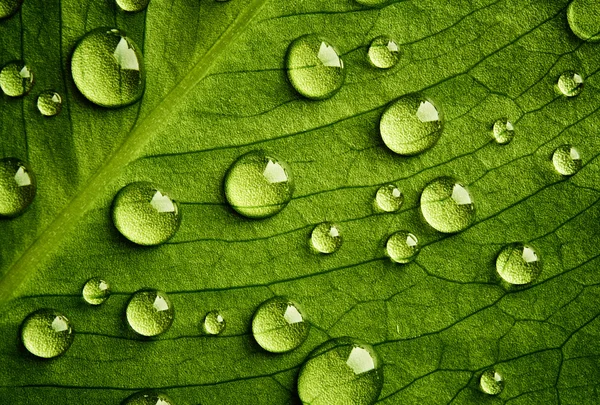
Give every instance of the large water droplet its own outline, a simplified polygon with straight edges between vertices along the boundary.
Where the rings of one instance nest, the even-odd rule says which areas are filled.
[[[263,151],[254,151],[241,156],[233,163],[227,172],[224,183],[225,195],[229,203],[235,211],[247,217],[254,218],[265,218],[277,214],[290,202],[294,189],[294,183],[289,166],[281,160]]]
[[[145,73],[142,54],[139,49],[125,33],[117,29],[99,28],[88,33],[79,41],[73,54],[71,64],[73,78],[78,89],[87,99],[98,105],[106,107],[121,107],[137,101],[142,97],[145,86]]]
[[[151,391],[143,391],[132,395],[124,400],[121,405],[174,405],[173,401],[163,393]]]
[[[179,227],[181,219],[178,203],[174,200],[160,187],[148,182],[135,182],[124,187],[117,194],[113,202],[112,213],[113,222],[120,233],[132,242],[142,245],[156,245],[166,242],[175,234]]]
[[[501,375],[493,369],[488,369],[481,374],[480,381],[480,387],[483,392],[490,395],[499,395],[502,391],[504,387],[504,381]]]
[[[41,93],[38,97],[37,102],[37,107],[42,115],[50,117],[59,114],[62,108],[62,98],[58,92],[52,91],[46,91]]]
[[[510,143],[514,137],[514,127],[512,123],[507,119],[503,118],[496,121],[493,125],[492,131],[494,139],[497,143],[502,145]]]
[[[372,346],[348,337],[330,340],[314,350],[301,368],[298,380],[298,393],[303,405],[372,405],[377,401],[383,385],[383,371],[379,357]]]
[[[33,173],[27,164],[15,158],[5,158],[0,160],[0,216],[13,217],[20,215],[27,209],[32,202],[36,194],[36,182]]]
[[[466,188],[451,177],[441,177],[434,180],[427,185],[423,191],[420,200],[422,213],[426,221],[435,229],[441,232],[448,233],[454,233],[465,229],[475,220],[475,210],[473,200]]]
[[[582,162],[581,157],[579,153],[575,148],[570,145],[562,145],[555,150],[553,154],[552,159],[554,166],[557,172],[565,176],[569,176],[573,175],[579,171],[582,166]]]
[[[0,0],[0,20],[11,16],[15,14],[20,8],[24,0]]]
[[[290,351],[300,346],[306,339],[310,330],[310,323],[306,321],[305,317],[297,304],[284,297],[275,297],[266,301],[259,306],[254,315],[252,322],[252,333],[257,343],[264,349],[270,352],[277,353],[281,353]]]
[[[311,34],[298,38],[292,42],[288,49],[286,63],[288,78],[293,87],[302,95],[311,99],[319,100],[331,97],[342,87],[345,79],[345,71],[343,62],[336,49],[326,40],[317,35]]]
[[[404,264],[413,261],[419,253],[420,249],[419,243],[417,237],[408,231],[398,231],[389,237],[386,243],[386,251],[388,255],[394,262]]]
[[[368,50],[368,57],[371,64],[377,68],[386,69],[390,68],[396,65],[400,56],[400,49],[396,42],[387,36],[380,36],[373,39]]]
[[[422,152],[431,147],[438,141],[443,129],[443,120],[440,111],[430,100],[418,94],[410,94],[402,97],[390,104],[382,115],[380,122],[380,134],[387,147],[396,153],[403,155],[414,155]]]
[[[225,328],[226,324],[225,320],[219,311],[214,310],[207,313],[204,319],[203,326],[205,333],[212,335],[216,335],[221,333]]]
[[[569,25],[574,34],[580,38],[591,42],[600,41],[600,3],[596,0],[573,0],[570,4],[567,11],[567,17]]]
[[[117,4],[123,11],[132,12],[138,12],[144,10],[148,5],[150,1],[151,0],[116,0]]]
[[[32,71],[23,61],[14,61],[16,62],[11,62],[5,65],[0,72],[0,87],[5,94],[11,97],[20,97],[29,93],[33,86],[34,82],[34,76]]]
[[[342,245],[343,239],[338,226],[330,222],[324,222],[318,225],[312,230],[310,241],[312,248],[318,252],[325,254],[335,253]]]
[[[84,300],[88,303],[92,305],[99,305],[103,303],[110,297],[111,291],[109,283],[98,277],[95,277],[88,280],[85,284],[83,288],[82,293]]]
[[[45,358],[53,358],[65,353],[72,343],[74,336],[71,324],[68,318],[58,311],[51,309],[40,309],[27,316],[22,325],[21,330],[21,335],[22,343],[29,352],[38,357]]]
[[[499,254],[496,261],[496,269],[499,275],[507,282],[514,285],[521,285],[533,282],[541,274],[541,263],[535,250],[530,246],[519,243],[513,243],[504,247]]]
[[[168,330],[173,322],[174,316],[174,309],[172,304],[165,292],[148,288],[147,290],[141,290],[133,294],[127,305],[126,312],[126,318],[131,328],[140,335],[149,337],[158,335]]]
[[[558,89],[564,96],[569,97],[573,97],[578,95],[582,92],[584,85],[584,81],[583,77],[579,74],[573,71],[567,71],[560,75],[557,84]]]
[[[378,189],[376,194],[375,201],[379,209],[386,212],[393,212],[398,211],[401,207],[403,203],[404,198],[400,190],[392,184],[382,186]]]

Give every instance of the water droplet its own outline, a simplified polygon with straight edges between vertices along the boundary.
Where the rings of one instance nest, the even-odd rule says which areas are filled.
[[[368,50],[368,58],[371,64],[377,68],[386,69],[390,68],[396,65],[400,56],[400,49],[396,42],[387,36],[380,36],[373,39]]]
[[[328,254],[336,252],[342,246],[343,238],[337,225],[329,222],[323,222],[315,227],[312,232],[310,241],[312,246],[316,251],[324,254]]]
[[[577,73],[573,71],[567,71],[560,75],[557,84],[558,89],[564,96],[569,97],[573,97],[578,95],[582,92],[584,85],[584,80],[582,76]]]
[[[554,166],[557,172],[565,176],[569,176],[573,175],[578,172],[582,165],[582,161],[579,152],[575,148],[570,145],[562,145],[555,150],[553,154],[552,159]]]
[[[117,4],[123,11],[132,12],[138,12],[144,10],[149,5],[150,0],[116,0]]]
[[[383,385],[383,371],[380,359],[372,346],[351,338],[346,337],[331,340],[316,348],[310,355],[300,370],[298,381],[298,394],[303,404],[308,405],[372,405],[377,401]]]
[[[152,289],[146,289],[135,292],[127,304],[126,313],[127,321],[132,329],[140,335],[149,337],[158,335],[168,330],[173,322],[174,316],[174,309],[172,304],[165,292]]]
[[[302,95],[310,99],[321,100],[333,96],[343,85],[345,78],[345,71],[343,62],[336,49],[326,40],[317,35],[309,34],[298,38],[292,42],[288,49],[286,61],[286,67],[289,80],[293,87]]]
[[[166,242],[175,234],[179,227],[181,219],[178,203],[174,200],[160,187],[148,182],[134,182],[121,189],[117,194],[113,202],[112,213],[113,222],[121,234],[134,243],[147,246],[160,244]]]
[[[259,306],[254,315],[252,322],[252,333],[257,343],[264,349],[270,352],[277,353],[281,353],[290,351],[300,346],[306,339],[310,330],[310,323],[306,321],[305,317],[297,304],[284,297],[275,297],[266,301]]]
[[[420,249],[419,243],[417,237],[408,231],[398,231],[389,237],[386,243],[386,251],[388,255],[394,262],[404,264],[413,261],[419,253]]]
[[[0,87],[5,94],[11,97],[20,97],[29,93],[33,86],[34,82],[34,76],[32,71],[23,61],[14,61],[16,62],[11,62],[5,65],[0,72]]]
[[[241,156],[233,163],[226,174],[225,183],[225,196],[232,208],[242,215],[252,218],[265,218],[277,214],[290,202],[294,189],[294,183],[289,166],[278,158],[263,151],[254,151]]]
[[[500,374],[493,369],[489,369],[484,371],[480,378],[480,387],[483,392],[490,395],[499,395],[503,391],[504,385],[504,380]]]
[[[519,243],[513,243],[504,247],[499,254],[496,261],[496,269],[499,275],[507,282],[514,285],[521,285],[533,282],[541,274],[541,263],[535,250],[530,246]]]
[[[73,78],[78,89],[87,99],[98,105],[106,107],[122,107],[138,101],[142,97],[145,86],[145,73],[142,54],[132,40],[126,36],[124,32],[116,29],[100,28],[87,33],[79,42],[73,54],[71,64]]]
[[[514,137],[514,126],[508,119],[504,118],[496,121],[493,125],[492,131],[494,139],[497,143],[502,145],[510,143]]]
[[[62,98],[58,92],[52,91],[45,91],[38,96],[37,103],[37,107],[42,115],[50,117],[59,114],[62,108]]]
[[[379,209],[386,212],[393,212],[397,211],[401,208],[404,199],[403,195],[399,189],[393,184],[383,186],[378,189],[376,194],[375,201]]]
[[[15,158],[5,158],[0,160],[0,216],[13,217],[20,215],[27,209],[32,202],[36,194],[36,185],[35,176],[27,164]]]
[[[72,343],[74,336],[71,324],[68,318],[56,310],[50,309],[40,309],[28,315],[23,322],[21,329],[21,335],[22,343],[29,352],[38,357],[47,358],[53,358],[65,353]]]
[[[109,283],[105,281],[98,277],[95,277],[88,280],[84,285],[82,293],[84,300],[88,303],[92,305],[99,305],[103,303],[110,297],[111,291]]]
[[[144,391],[134,394],[127,398],[122,402],[122,405],[174,405],[174,402],[168,397],[162,393],[150,391]]]
[[[20,8],[23,0],[0,0],[0,20],[11,16],[15,14]]]
[[[428,99],[418,94],[410,94],[402,97],[390,104],[382,115],[380,123],[380,134],[387,147],[396,153],[403,155],[414,155],[420,153],[433,146],[439,139],[443,129],[443,119],[437,107]]]
[[[368,7],[380,7],[385,5],[389,3],[391,1],[389,0],[356,0],[357,3]]]
[[[580,38],[591,42],[600,41],[600,3],[596,0],[573,0],[570,4],[567,11],[567,16],[569,25],[574,34]]]
[[[226,324],[225,320],[219,311],[214,310],[207,313],[204,319],[203,328],[206,334],[216,335],[219,334],[225,329]]]
[[[465,187],[450,177],[441,177],[434,180],[427,185],[423,191],[420,200],[422,213],[427,223],[435,229],[444,233],[453,233],[461,231],[471,225],[475,218],[475,210],[473,200],[471,196]]]

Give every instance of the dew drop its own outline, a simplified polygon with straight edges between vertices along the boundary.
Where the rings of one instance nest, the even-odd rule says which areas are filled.
[[[342,245],[343,239],[338,226],[330,222],[324,222],[318,225],[312,230],[310,241],[312,248],[316,251],[325,254],[335,253]]]
[[[567,12],[567,17],[569,25],[575,35],[584,40],[592,42],[600,41],[600,3],[596,0],[573,0],[568,7]]]
[[[507,282],[514,285],[521,285],[531,283],[540,275],[542,266],[537,253],[532,247],[521,243],[513,243],[504,247],[500,252],[496,261],[496,269],[501,278]]]
[[[99,28],[84,35],[77,45],[73,54],[71,63],[73,79],[80,92],[90,101],[98,105],[106,107],[122,107],[138,101],[142,97],[145,86],[145,72],[142,55],[137,46],[125,33],[117,29]]]
[[[203,326],[204,332],[211,335],[217,335],[221,333],[225,328],[226,324],[225,320],[219,311],[214,310],[207,313],[204,319]]]
[[[334,95],[343,85],[345,78],[345,71],[343,62],[337,50],[326,40],[317,35],[309,34],[298,38],[292,42],[288,49],[286,61],[287,74],[290,82],[297,92],[310,99],[319,100],[326,99]]]
[[[514,127],[512,123],[508,119],[504,118],[498,120],[494,122],[492,130],[493,136],[495,140],[498,144],[504,145],[509,143],[513,140],[514,136]]]
[[[5,65],[0,72],[0,87],[7,96],[14,97],[22,97],[30,92],[34,83],[34,75],[32,70],[23,61],[14,61],[16,62],[11,62]]]
[[[20,8],[24,0],[0,0],[0,20],[11,16],[15,14]]]
[[[386,243],[386,250],[387,254],[394,262],[402,264],[408,263],[414,260],[420,251],[419,243],[417,237],[408,231],[398,231],[389,237]]]
[[[170,239],[177,231],[181,221],[181,217],[178,203],[174,200],[160,187],[148,182],[134,182],[121,189],[114,198],[112,210],[112,218],[115,226],[124,237],[137,244],[149,246],[163,243]]]
[[[60,113],[62,109],[62,98],[58,92],[52,91],[45,91],[38,96],[37,103],[37,107],[41,114],[48,117],[54,116]]]
[[[357,3],[368,7],[380,7],[385,5],[389,3],[391,1],[389,0],[356,0]]]
[[[263,151],[253,151],[240,157],[232,164],[227,173],[224,181],[225,195],[227,200],[234,210],[240,214],[252,218],[264,218],[272,216],[281,211],[291,200],[294,189],[294,183],[290,168],[285,162]]]
[[[504,380],[502,376],[497,372],[493,369],[488,369],[481,374],[480,381],[480,387],[483,392],[490,395],[499,395],[503,391],[504,385]]]
[[[418,154],[433,146],[439,139],[443,129],[443,119],[439,110],[430,100],[418,94],[410,94],[402,97],[390,104],[382,115],[380,122],[380,131],[382,139],[388,148],[401,155],[413,155]]]
[[[51,358],[56,357],[66,352],[73,342],[74,336],[71,323],[68,318],[61,313],[53,309],[40,309],[28,315],[23,322],[21,329],[21,335],[22,343],[29,352],[38,357],[45,358]]]
[[[98,277],[95,277],[88,280],[85,284],[82,291],[82,295],[84,299],[88,304],[93,305],[100,305],[106,301],[110,297],[111,291],[109,283]]]
[[[274,353],[282,353],[290,351],[299,347],[307,339],[310,329],[310,324],[306,319],[302,311],[297,304],[284,297],[275,297],[266,301],[259,306],[254,315],[252,322],[252,331],[255,341],[265,350]]]
[[[308,405],[372,405],[377,401],[383,385],[383,371],[380,358],[372,346],[355,339],[345,337],[327,341],[312,352],[300,370],[298,381],[298,394],[303,404]]]
[[[140,335],[149,337],[158,335],[168,330],[173,322],[174,316],[174,308],[168,296],[163,291],[151,289],[144,289],[133,294],[128,303],[126,310],[126,318],[131,328]]]
[[[127,12],[139,12],[145,9],[149,5],[150,0],[115,0],[120,9]]]
[[[150,391],[143,391],[138,393],[134,394],[127,398],[122,402],[122,405],[174,405],[173,401],[163,393]]]
[[[397,43],[388,36],[380,36],[373,39],[368,50],[368,58],[371,64],[375,67],[383,69],[388,69],[396,65],[400,56],[400,49]]]
[[[473,199],[466,188],[451,177],[441,177],[434,180],[427,185],[423,191],[420,200],[422,213],[428,224],[438,231],[445,233],[453,233],[461,231],[471,225],[475,218],[475,211]]]
[[[393,212],[398,211],[401,207],[403,203],[404,199],[403,195],[399,189],[393,184],[389,184],[383,186],[378,189],[376,194],[375,201],[378,208],[383,211],[388,212]]]
[[[575,148],[570,145],[562,145],[555,150],[553,154],[552,159],[554,166],[557,172],[565,176],[569,176],[573,175],[579,171],[582,166],[582,162],[581,157],[579,153]]]
[[[582,92],[584,85],[584,80],[582,76],[577,73],[573,71],[567,71],[560,75],[557,84],[558,89],[564,96],[569,97],[573,97],[578,95]]]
[[[15,158],[5,158],[0,160],[0,217],[15,217],[23,213],[31,204],[36,194],[36,183],[34,174],[26,163]]]

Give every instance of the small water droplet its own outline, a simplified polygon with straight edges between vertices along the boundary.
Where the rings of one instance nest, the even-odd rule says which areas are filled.
[[[390,104],[382,115],[380,122],[380,134],[387,147],[396,153],[403,155],[414,155],[420,153],[433,146],[439,139],[443,129],[443,118],[437,107],[428,99],[418,94],[409,94],[398,99]]]
[[[14,61],[16,62],[11,62],[5,65],[0,72],[0,87],[7,96],[14,97],[20,97],[29,93],[33,87],[34,81],[34,75],[32,70],[23,61]]]
[[[400,56],[400,48],[394,40],[387,36],[380,36],[373,39],[368,50],[368,59],[373,66],[383,69],[388,69],[396,65]]]
[[[42,115],[50,117],[59,114],[62,108],[62,98],[58,92],[52,91],[46,91],[41,93],[38,97],[37,102],[37,107]]]
[[[181,217],[178,203],[174,200],[160,187],[148,182],[134,182],[121,189],[114,198],[112,210],[112,218],[115,226],[124,237],[137,244],[149,246],[163,243],[170,239],[177,231],[181,221]]]
[[[317,225],[312,231],[310,240],[312,248],[318,252],[325,254],[335,253],[342,246],[343,238],[338,226],[330,222],[324,222]]]
[[[82,293],[84,299],[88,304],[95,305],[100,305],[106,301],[110,297],[111,291],[109,283],[98,277],[95,277],[88,280],[85,284],[83,288]]]
[[[33,201],[36,194],[36,185],[35,176],[27,164],[20,160],[15,158],[4,158],[0,160],[0,216],[9,217],[15,217],[23,213],[30,205]]]
[[[145,289],[134,293],[127,304],[126,313],[127,320],[131,328],[140,335],[149,337],[158,335],[168,330],[173,322],[174,316],[174,308],[169,298],[165,292],[159,290],[149,289]]]
[[[422,213],[427,223],[435,229],[444,233],[453,233],[461,231],[471,225],[475,218],[475,210],[473,200],[467,189],[451,177],[441,177],[432,181],[424,188],[420,200]]]
[[[298,394],[303,404],[308,405],[372,405],[377,401],[383,385],[383,371],[380,359],[372,346],[355,339],[345,337],[327,341],[312,352],[300,370],[298,381]]]
[[[224,185],[226,199],[235,211],[242,215],[252,218],[264,218],[272,216],[281,211],[291,200],[294,188],[294,183],[289,166],[278,158],[263,151],[254,151],[241,156],[233,163],[226,174]]]
[[[600,41],[600,3],[596,0],[573,0],[568,7],[567,14],[568,23],[573,33],[582,39],[592,42]]]
[[[553,154],[552,159],[554,166],[557,172],[565,176],[569,176],[573,175],[579,171],[582,166],[582,162],[581,157],[579,153],[575,148],[570,145],[562,145],[555,150]]]
[[[164,394],[159,392],[149,391],[141,391],[143,392],[136,393],[125,399],[122,403],[122,405],[174,405],[174,403],[169,397]]]
[[[493,369],[488,369],[481,374],[480,381],[480,387],[483,392],[490,395],[499,395],[503,391],[504,387],[504,380],[502,376],[497,372]]]
[[[149,5],[150,0],[115,0],[120,9],[127,12],[139,12],[145,9]]]
[[[514,127],[512,123],[508,119],[504,118],[496,121],[493,125],[492,131],[494,139],[497,143],[502,145],[510,143],[514,137]]]
[[[387,254],[394,262],[404,264],[413,261],[419,253],[420,249],[419,243],[417,237],[408,231],[398,231],[389,237],[386,243],[386,250]]]
[[[22,343],[29,352],[38,357],[45,358],[53,358],[65,353],[72,343],[74,336],[71,324],[68,318],[61,313],[53,309],[40,309],[28,315],[23,322],[21,329],[21,335]]]
[[[11,16],[15,14],[20,8],[24,0],[0,0],[0,20]]]
[[[514,285],[521,285],[533,282],[541,274],[541,263],[536,252],[533,247],[519,243],[513,243],[504,247],[499,254],[496,261],[496,269],[501,278],[507,282]]]
[[[401,207],[403,203],[404,199],[403,195],[399,189],[393,184],[389,184],[383,186],[378,189],[376,194],[375,201],[378,208],[383,211],[388,212],[393,212],[398,211]]]
[[[277,353],[287,352],[297,348],[306,340],[310,330],[310,324],[297,304],[284,297],[275,297],[266,301],[259,306],[254,315],[252,322],[252,333],[257,343],[264,349],[270,352]]]
[[[98,105],[106,107],[122,107],[138,101],[142,97],[145,86],[145,72],[142,55],[135,43],[123,32],[117,29],[99,28],[85,34],[76,47],[73,53],[71,65],[74,82],[81,93],[90,101]]]
[[[288,49],[286,63],[287,75],[292,86],[302,95],[310,99],[320,100],[329,98],[339,91],[345,81],[345,71],[343,62],[337,50],[326,40],[317,35],[310,34],[298,38],[292,42]]]
[[[356,0],[357,3],[368,7],[381,7],[389,3],[391,1],[389,0]]]
[[[569,97],[573,97],[578,95],[582,92],[584,85],[584,81],[583,77],[579,74],[573,71],[567,71],[560,75],[557,84],[558,89],[564,96]]]
[[[207,313],[204,319],[203,326],[205,333],[212,335],[217,335],[221,333],[225,328],[226,324],[225,320],[219,311],[214,310]]]

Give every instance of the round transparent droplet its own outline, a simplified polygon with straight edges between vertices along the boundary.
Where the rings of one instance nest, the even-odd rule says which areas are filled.
[[[292,42],[288,49],[286,61],[287,74],[290,82],[297,92],[310,99],[320,100],[329,98],[339,91],[345,81],[345,71],[343,62],[334,46],[318,35],[310,34],[298,38]]]
[[[24,0],[0,0],[0,20],[11,16],[15,14],[20,8]]]
[[[62,109],[62,98],[58,92],[52,91],[45,91],[38,96],[37,103],[37,107],[41,114],[48,117],[54,116],[60,113]]]
[[[275,297],[266,301],[259,306],[254,315],[252,322],[252,333],[257,343],[264,349],[270,352],[277,353],[287,352],[297,348],[305,341],[308,336],[310,329],[310,324],[297,304],[284,297]]]
[[[278,158],[263,151],[254,151],[241,156],[235,161],[227,172],[224,183],[226,199],[235,211],[242,215],[252,218],[264,218],[272,216],[280,212],[291,200],[294,189],[294,183],[290,168],[286,163]]]
[[[0,217],[15,217],[23,213],[30,205],[33,201],[36,194],[36,182],[35,177],[32,171],[26,163],[16,158],[5,158],[0,160]]]
[[[491,395],[499,395],[503,391],[504,387],[504,380],[502,376],[497,372],[493,369],[488,369],[481,374],[480,381],[480,389],[485,393]]]
[[[389,3],[390,3],[391,0],[356,0],[357,3],[368,7],[381,7]]]
[[[514,127],[512,123],[507,119],[500,119],[495,121],[493,125],[492,131],[494,139],[497,143],[502,145],[510,143],[514,137]]]
[[[173,237],[179,227],[181,220],[181,216],[178,203],[174,200],[170,196],[163,188],[148,182],[134,182],[121,189],[115,197],[112,209],[112,218],[115,225],[121,234],[134,243],[147,246],[161,244]]]
[[[298,393],[303,405],[373,405],[377,400],[383,387],[383,371],[381,361],[373,347],[358,340],[346,337],[331,340],[316,348],[309,356],[300,371],[298,381]]]
[[[400,98],[389,105],[383,114],[380,121],[380,134],[385,145],[394,152],[403,155],[413,155],[418,154],[432,147],[439,139],[443,129],[443,118],[437,106],[430,100],[418,94],[409,94]]]
[[[133,294],[127,305],[126,312],[126,318],[131,328],[138,334],[149,337],[156,336],[168,330],[173,322],[174,316],[174,308],[169,298],[164,291],[152,290],[141,290]]]
[[[403,203],[404,199],[403,195],[399,189],[393,184],[383,186],[378,189],[375,197],[375,201],[378,208],[379,209],[386,212],[393,212],[398,211],[401,207]]]
[[[519,243],[515,243],[505,246],[500,252],[496,261],[496,269],[501,278],[507,282],[514,285],[521,285],[530,283],[536,280],[540,274],[542,269],[542,265],[537,253],[533,247]]]
[[[82,293],[84,299],[88,304],[93,305],[100,305],[106,301],[110,297],[111,291],[109,283],[99,277],[95,277],[88,280],[85,284],[83,288]]]
[[[142,55],[137,45],[120,30],[107,28],[99,28],[88,33],[80,40],[73,53],[71,65],[74,82],[81,93],[90,101],[98,105],[106,107],[122,107],[138,101],[142,97],[145,86],[145,72]]]
[[[225,320],[219,311],[214,310],[207,313],[204,319],[203,326],[204,332],[211,335],[217,335],[221,333],[225,328],[226,324]]]
[[[389,237],[386,243],[386,253],[394,262],[402,264],[408,263],[414,260],[420,251],[419,243],[417,237],[413,234],[407,231],[398,231]]]
[[[139,12],[145,9],[149,5],[150,0],[116,0],[117,4],[121,10],[129,12]]]
[[[461,231],[465,229],[472,224],[475,218],[475,209],[473,200],[467,189],[451,177],[440,177],[429,183],[423,190],[420,201],[421,211],[428,224],[438,231],[445,233],[453,233]]]
[[[66,352],[73,342],[74,334],[71,323],[67,317],[61,313],[53,309],[40,309],[27,316],[22,325],[21,330],[21,339],[24,346],[29,352],[38,357],[45,358],[51,358],[56,357]]]
[[[310,243],[313,249],[319,253],[328,254],[336,252],[342,246],[343,238],[338,226],[330,222],[324,222],[317,225],[313,230],[311,234]]]
[[[144,391],[132,395],[124,400],[121,405],[172,405],[176,404],[165,394],[159,392],[149,391]]]
[[[377,68],[388,69],[396,65],[400,57],[400,49],[398,45],[394,40],[387,36],[380,36],[373,39],[368,50],[368,58],[370,63]]]
[[[581,157],[579,153],[575,148],[570,145],[562,145],[555,150],[553,154],[552,159],[554,166],[557,172],[565,176],[569,176],[573,175],[579,171],[582,166],[582,162]]]
[[[557,84],[558,89],[564,96],[569,97],[573,97],[578,95],[582,92],[584,85],[584,81],[583,77],[579,74],[573,71],[567,71],[560,75]]]
[[[600,3],[596,0],[573,0],[570,4],[567,11],[567,17],[569,25],[574,34],[584,40],[592,42],[600,41]]]
[[[16,62],[11,62],[5,65],[0,72],[0,87],[7,96],[14,97],[20,97],[29,93],[33,87],[34,81],[34,76],[33,72],[28,65],[21,61],[14,61]]]

